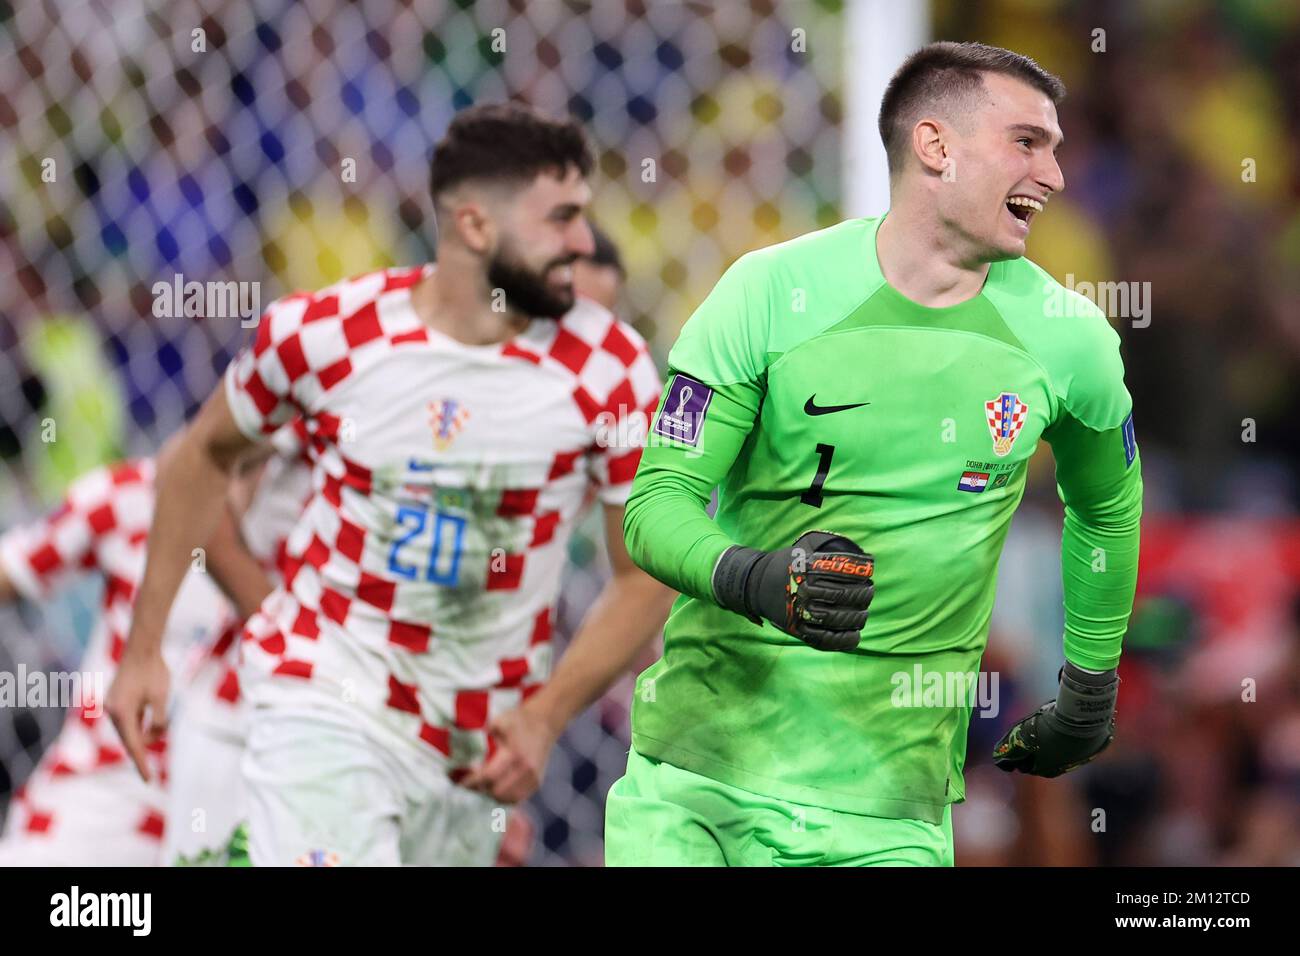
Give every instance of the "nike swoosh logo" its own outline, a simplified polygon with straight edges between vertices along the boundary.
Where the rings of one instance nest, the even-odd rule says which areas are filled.
[[[811,416],[823,415],[865,406],[872,403],[868,402],[850,404],[823,406],[818,406],[815,402],[815,394],[809,397],[804,407],[804,412]]]

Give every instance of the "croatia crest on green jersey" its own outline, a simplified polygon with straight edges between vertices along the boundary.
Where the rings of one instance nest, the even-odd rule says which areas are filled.
[[[999,396],[985,404],[988,423],[992,435],[995,455],[1002,458],[1008,455],[1023,426],[1029,407],[1014,393],[1002,392]]]

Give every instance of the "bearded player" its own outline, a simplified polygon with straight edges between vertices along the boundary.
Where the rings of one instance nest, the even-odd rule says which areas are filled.
[[[169,674],[157,650],[159,624],[171,603],[190,542],[205,535],[236,459],[295,414],[302,414],[314,445],[315,493],[288,541],[282,584],[268,596],[245,630],[240,682],[254,709],[242,769],[247,792],[249,853],[253,864],[492,863],[510,803],[534,789],[547,753],[567,720],[595,698],[658,630],[669,592],[630,562],[621,543],[622,506],[640,455],[645,419],[661,388],[644,343],[632,329],[572,290],[572,262],[593,249],[585,217],[591,156],[580,129],[513,105],[471,108],[458,115],[434,153],[431,187],[439,224],[438,264],[380,271],[276,302],[185,434],[173,467],[163,471],[148,564],[126,653],[107,707],[143,774],[146,741],[158,725]],[[590,488],[605,510],[614,573],[549,685],[551,623],[568,537]]]
[[[741,257],[684,327],[669,357],[671,376],[627,508],[625,531],[633,559],[682,593],[665,628],[665,655],[638,680],[628,767],[607,801],[607,861],[614,864],[953,864],[950,805],[963,799],[962,775],[971,703],[967,696],[922,707],[895,693],[900,677],[969,688],[986,644],[999,554],[1039,439],[1052,445],[1063,502],[1064,660],[1058,697],[1015,725],[994,751],[1000,768],[1051,777],[1090,761],[1112,739],[1120,652],[1135,589],[1142,482],[1117,337],[1102,313],[1023,257],[1030,225],[1065,184],[1056,157],[1063,84],[1024,56],[978,44],[937,43],[916,52],[894,76],[883,99],[879,122],[891,169],[891,206],[885,217],[850,221]],[[704,512],[714,487],[720,489],[716,523]]]

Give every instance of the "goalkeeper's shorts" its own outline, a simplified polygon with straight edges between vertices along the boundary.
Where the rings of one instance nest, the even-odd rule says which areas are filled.
[[[954,862],[950,804],[940,824],[846,813],[762,796],[630,751],[625,775],[614,784],[607,799],[605,837],[607,866],[952,866]]]

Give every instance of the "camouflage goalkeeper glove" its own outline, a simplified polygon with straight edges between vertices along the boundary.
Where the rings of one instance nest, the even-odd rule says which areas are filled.
[[[1067,661],[1060,672],[1058,697],[1014,725],[996,746],[993,753],[994,763],[1005,772],[1018,771],[1042,777],[1055,777],[1091,761],[1112,742],[1115,731],[1115,713],[1119,681],[1115,668],[1098,674],[1086,672]]]
[[[801,536],[792,547],[769,552],[737,546],[730,547],[720,558],[713,575],[713,587],[717,603],[758,623],[765,619],[818,650],[843,651],[856,649],[874,591],[874,560],[849,539],[824,531],[810,531]]]

